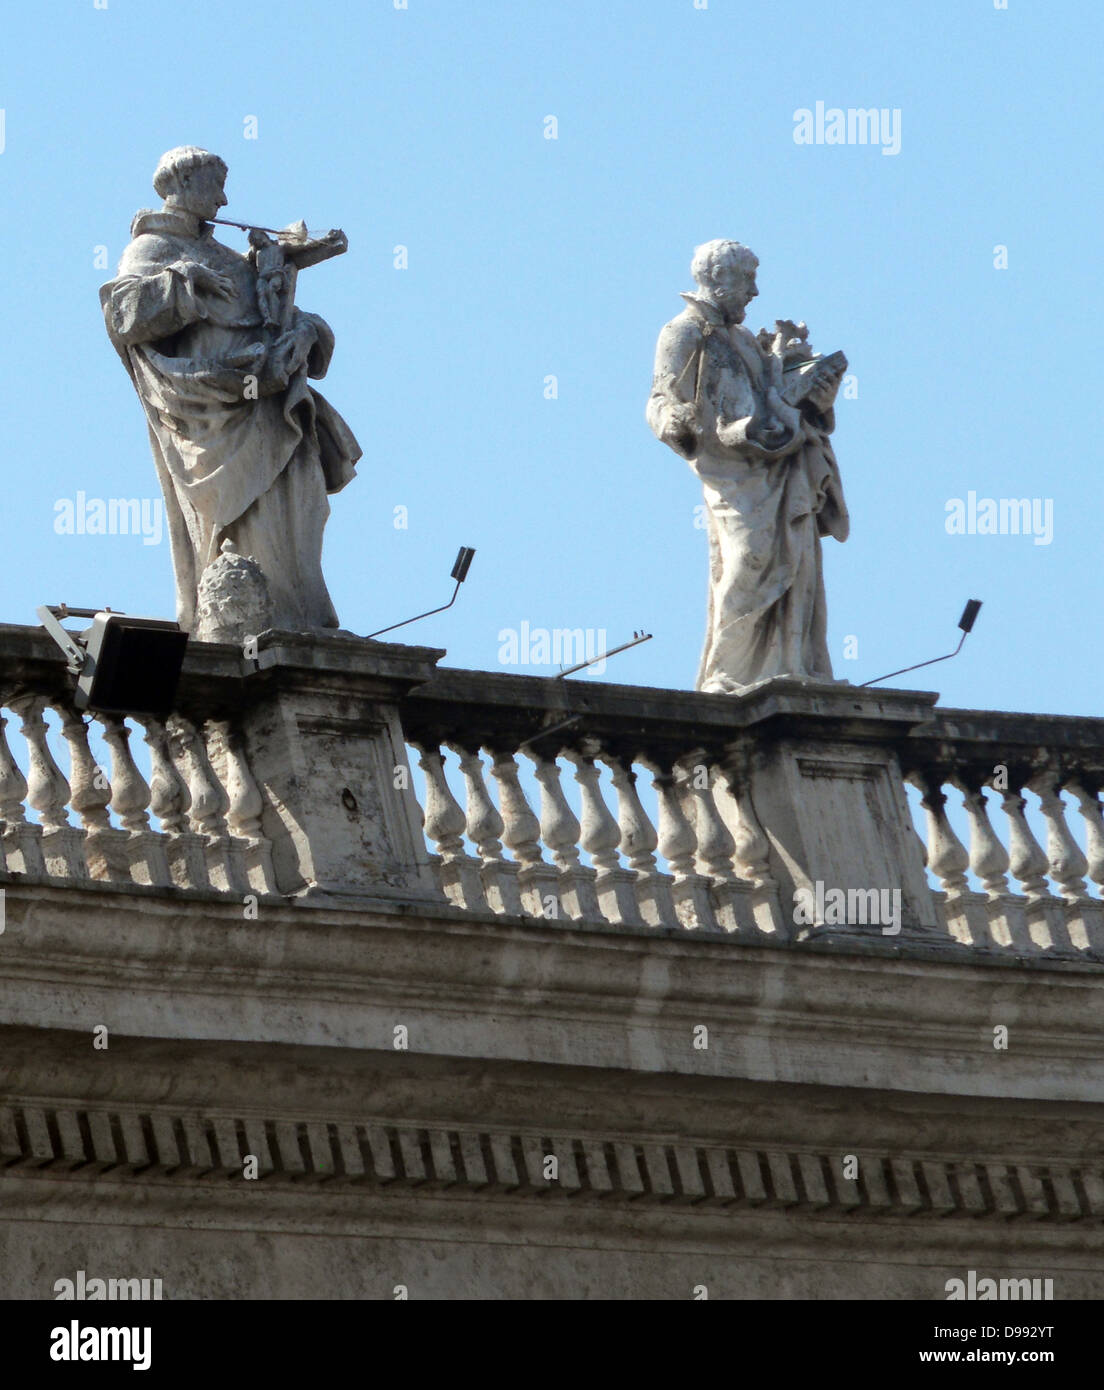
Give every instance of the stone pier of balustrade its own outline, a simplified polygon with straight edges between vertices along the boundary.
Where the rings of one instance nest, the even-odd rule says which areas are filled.
[[[271,631],[256,639],[256,658],[246,661],[235,719],[252,773],[263,792],[259,827],[270,841],[278,891],[316,899],[376,899],[437,906],[444,900],[422,834],[421,815],[412,790],[398,711],[400,701],[412,687],[427,680],[444,651],[350,637]]]
[[[942,887],[934,896],[940,920],[950,935],[965,945],[1017,955],[1104,959],[1104,902],[1089,892],[1086,877],[1104,891],[1104,814],[1099,796],[1104,783],[1104,719],[944,709],[899,747],[899,756],[909,782],[920,790],[927,824],[927,864]],[[968,847],[956,836],[947,815],[948,798],[960,795],[969,826]],[[996,834],[990,810],[1000,810],[1008,830],[1004,839]],[[1084,851],[1072,829],[1071,812],[1083,824]],[[969,888],[968,869],[983,886],[980,892]],[[1032,830],[1032,819],[1043,826],[1043,844]],[[1019,893],[1010,886],[1010,877],[1020,885]]]

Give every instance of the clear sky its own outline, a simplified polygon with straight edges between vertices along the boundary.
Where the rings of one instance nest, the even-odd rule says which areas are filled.
[[[344,227],[350,253],[302,273],[297,300],[333,325],[338,350],[322,390],[356,431],[364,451],[357,479],[332,501],[324,568],[343,626],[363,634],[446,600],[457,546],[479,552],[458,607],[399,636],[449,649],[445,664],[498,670],[502,629],[585,628],[615,644],[646,627],[655,640],[612,660],[602,680],[691,688],[705,624],[706,538],[695,522],[701,492],[687,465],[652,437],[644,420],[656,333],[680,308],[694,245],[720,235],[749,243],[762,261],[749,326],[803,318],[818,351],[845,350],[855,382],[837,410],[836,446],[854,530],[846,545],[825,541],[831,652],[838,676],[859,681],[951,649],[965,599],[986,604],[962,656],[902,684],[941,690],[946,705],[1102,714],[1099,554],[1102,525],[1101,444],[1083,393],[1095,379],[1092,325],[1100,320],[1100,71],[1104,10],[1098,3],[967,0],[791,0],[417,0],[226,5],[223,0],[55,0],[6,8],[0,64],[4,238],[0,364],[5,455],[0,621],[30,623],[44,600],[173,616],[169,539],[56,533],[59,502],[158,496],[141,407],[104,331],[96,291],[114,273],[135,210],[156,203],[149,178],[165,148],[196,142],[228,161],[228,216],[279,226],[302,216],[312,228]],[[817,105],[899,112],[900,148],[795,143],[795,111]],[[976,497],[1035,499],[1051,519],[1049,544],[1025,535],[948,535],[947,503]]]

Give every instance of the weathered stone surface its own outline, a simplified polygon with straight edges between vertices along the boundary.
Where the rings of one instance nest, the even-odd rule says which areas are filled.
[[[164,499],[176,578],[178,622],[190,632],[197,624],[197,588],[227,539],[239,555],[252,556],[266,579],[274,625],[295,630],[337,628],[338,622],[321,571],[322,534],[329,511],[327,496],[349,483],[361,451],[346,423],[307,381],[326,375],[335,339],[325,321],[294,306],[296,270],[346,249],[344,234],[311,239],[299,223],[271,238],[258,234],[244,256],[214,240],[211,221],[225,204],[226,163],[206,150],[186,145],[167,152],[158,164],[153,187],[164,200],[160,211],[139,211],[115,279],[102,287],[100,294],[107,330],[143,402]]]
[[[850,524],[830,438],[834,425],[833,402],[847,363],[841,352],[820,359],[813,354],[805,325],[782,319],[756,337],[743,324],[746,308],[756,294],[757,256],[739,242],[716,240],[697,247],[691,267],[699,293],[683,295],[687,307],[663,329],[658,342],[647,420],[656,436],[687,461],[703,484],[709,541],[709,596],[706,637],[697,684],[699,690],[734,694],[770,677],[791,676],[831,680],[820,544],[822,534],[846,541]]]
[[[260,636],[241,725],[248,761],[262,795],[261,829],[271,844],[276,886],[281,893],[311,892],[356,897],[366,893],[400,899],[444,900],[430,869],[396,707],[401,694],[430,675],[437,652],[338,638],[320,643],[272,632]]]
[[[252,558],[237,555],[230,540],[225,539],[218,555],[202,572],[198,583],[195,638],[202,641],[243,643],[247,638],[274,627],[272,603],[264,573]]]
[[[617,1298],[760,1297],[935,1298],[967,1271],[1054,1279],[1056,1298],[1104,1296],[1097,1255],[1104,1188],[1104,1038],[1099,1001],[1104,969],[1092,938],[1000,943],[965,915],[991,899],[958,891],[968,862],[986,874],[1000,912],[1020,907],[1036,932],[1092,916],[1077,880],[1100,882],[1099,854],[1071,850],[1059,789],[1070,788],[1091,833],[1099,818],[1104,722],[938,711],[934,695],[777,680],[736,698],[435,669],[436,650],[268,631],[250,648],[197,643],[188,654],[176,716],[147,724],[154,771],[144,783],[115,724],[111,776],[98,786],[57,659],[40,633],[0,627],[0,667],[23,716],[29,775],[0,751],[4,913],[0,956],[0,1295],[44,1297],[74,1271],[164,1279],[166,1297],[395,1297]],[[851,885],[896,871],[917,920],[895,936],[850,927],[797,931],[782,909],[797,874]],[[1008,870],[1033,897],[1012,894],[984,827],[976,774],[998,748],[1047,823],[1034,850],[1019,793],[1008,792],[1018,831]],[[144,882],[125,852],[111,875],[88,865],[88,843],[105,834],[166,849],[160,882]],[[67,855],[26,853],[45,833],[26,818],[25,800],[61,829],[68,804],[81,815]],[[443,861],[426,854],[402,740],[417,745],[430,778],[425,826]],[[902,796],[906,773],[923,788],[933,894]],[[976,846],[957,846],[943,810],[944,786],[971,798]],[[47,759],[46,698],[75,754],[71,778]],[[533,882],[575,907],[557,918],[522,914]],[[185,834],[201,852],[202,875],[168,876]],[[581,772],[579,815],[565,801],[560,749]],[[539,773],[540,815],[517,770],[523,749]],[[665,799],[651,824],[640,766]],[[690,886],[692,921],[676,914],[677,883]],[[559,744],[540,729],[579,714]],[[93,1029],[107,1024],[110,1047],[93,1050]]]

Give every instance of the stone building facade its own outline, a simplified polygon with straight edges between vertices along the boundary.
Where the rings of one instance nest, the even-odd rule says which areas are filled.
[[[436,649],[268,632],[251,660],[231,645],[193,644],[171,720],[101,720],[112,766],[100,768],[60,658],[40,629],[0,626],[0,851],[0,1296],[51,1299],[65,1277],[161,1278],[164,1298],[944,1298],[951,1278],[1052,1279],[1055,1299],[1104,1297],[1104,913],[1097,889],[1104,879],[1104,721],[948,710],[931,694],[779,680],[736,698],[439,668]],[[921,794],[927,843],[914,831],[905,783]],[[970,836],[955,833],[948,800],[963,800]],[[129,744],[141,735],[150,747],[144,774]]]

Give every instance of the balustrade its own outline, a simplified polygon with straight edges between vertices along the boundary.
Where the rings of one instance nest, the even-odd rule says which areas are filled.
[[[500,731],[482,739],[433,741],[419,736],[412,741],[425,776],[424,827],[445,897],[454,905],[504,915],[525,915],[567,925],[575,922],[735,933],[745,940],[764,942],[784,935],[782,912],[766,865],[767,841],[755,818],[746,786],[738,781],[731,755],[726,768],[699,747],[678,759],[642,747],[636,755],[585,734],[565,732],[556,742],[542,735],[507,746]],[[649,774],[656,805],[655,817],[644,808],[637,769]],[[480,747],[490,756],[490,773],[499,790],[497,807],[488,790]],[[729,799],[735,834],[719,807],[713,790],[720,785]],[[465,807],[450,787],[448,772],[454,768],[466,788]],[[578,813],[569,802],[564,778],[571,769],[578,788]],[[532,764],[532,793],[527,791],[517,753]]]
[[[669,728],[595,706],[590,720],[516,709],[500,720],[459,682],[451,723],[466,733],[435,739],[432,732],[443,719],[444,696],[410,698],[406,710],[427,775],[425,827],[445,885],[452,885],[463,863],[470,888],[445,887],[453,902],[475,911],[563,921],[721,933],[753,945],[798,939],[793,912],[772,871],[772,845],[756,811],[752,770],[753,733],[678,746]],[[909,742],[894,741],[901,776],[918,789],[927,835],[907,831],[902,852],[919,856],[933,883],[930,918],[917,924],[923,941],[1020,956],[1104,960],[1104,904],[1087,886],[1104,882],[1104,811],[1098,793],[1104,774],[1104,721],[1070,721],[1086,751],[1055,765],[1037,745],[1032,728],[1018,733],[1018,716],[993,716],[998,727],[956,738],[956,712],[936,711]],[[480,752],[487,754],[499,793],[497,807],[488,788]],[[968,846],[953,827],[957,792],[968,833]],[[648,774],[655,807],[650,813],[641,797],[641,773]],[[454,772],[466,787],[465,805],[448,788]],[[1084,827],[1084,849],[1070,822],[1074,804]],[[532,779],[519,776],[518,751],[532,763]],[[565,779],[572,770],[577,789],[574,806],[567,796]],[[1012,764],[1001,777],[993,769],[1006,759]],[[1003,814],[1002,831],[991,818],[998,806]]]
[[[99,882],[230,895],[275,892],[269,843],[261,831],[262,796],[249,770],[242,742],[228,720],[200,729],[179,714],[164,722],[149,717],[138,726],[150,751],[151,776],[148,781],[137,765],[130,744],[133,728],[119,716],[97,714],[111,768],[100,766],[91,748],[89,720],[57,692],[10,691],[2,701],[17,717],[25,745],[26,776],[11,748],[8,719],[0,714],[0,881],[17,879],[64,884]],[[54,757],[49,736],[55,727],[68,751],[68,777]],[[50,710],[59,718],[56,727],[46,718]],[[38,819],[28,819],[27,806]]]
[[[891,890],[896,872],[911,903],[906,941],[1016,957],[1104,962],[1104,721],[933,709],[933,697],[849,691],[765,693],[757,710],[753,701],[469,672],[440,672],[390,701],[391,734],[353,767],[323,703],[296,720],[328,763],[293,764],[297,744],[250,709],[269,687],[223,657],[203,656],[182,708],[163,719],[80,714],[72,705],[60,663],[31,654],[0,670],[0,881],[121,885],[239,899],[248,894],[357,892],[341,876],[295,875],[329,835],[342,873],[342,816],[398,843],[411,825],[406,849],[379,865],[378,882],[413,868],[421,900],[484,916],[526,917],[554,931],[596,926],[709,935],[757,947],[832,937],[831,923],[799,918],[790,899],[801,885],[825,882],[856,840],[845,887]],[[404,737],[423,776],[421,793],[387,771]],[[908,819],[903,783],[916,787],[926,834],[918,838]],[[377,738],[354,701],[335,728]],[[31,630],[6,629],[5,641],[25,652],[38,640]],[[147,772],[134,759],[135,730],[149,751]],[[296,829],[304,808],[322,830]],[[264,831],[285,825],[278,852]],[[265,762],[263,779],[255,775],[250,749]],[[419,813],[430,854],[416,843]]]
[[[1104,902],[1088,890],[1086,877],[1099,886],[1104,876],[1104,821],[1099,797],[1104,753],[1100,738],[1104,720],[1054,720],[1003,714],[971,716],[964,711],[939,712],[940,738],[926,732],[905,753],[908,780],[919,789],[927,826],[927,866],[940,885],[935,895],[943,926],[953,938],[969,946],[1018,954],[1076,958],[1104,958]],[[959,791],[969,830],[969,849],[956,835],[947,814],[947,786]],[[1085,827],[1085,851],[1077,841],[1064,793],[1072,797]],[[1007,833],[1002,838],[992,819],[992,809],[999,806]],[[1048,748],[1035,733],[1039,732],[1059,735]],[[967,720],[976,725],[984,718],[985,729],[961,729]],[[970,889],[968,872],[980,883],[981,892]],[[1080,741],[1080,750],[1061,745]]]

